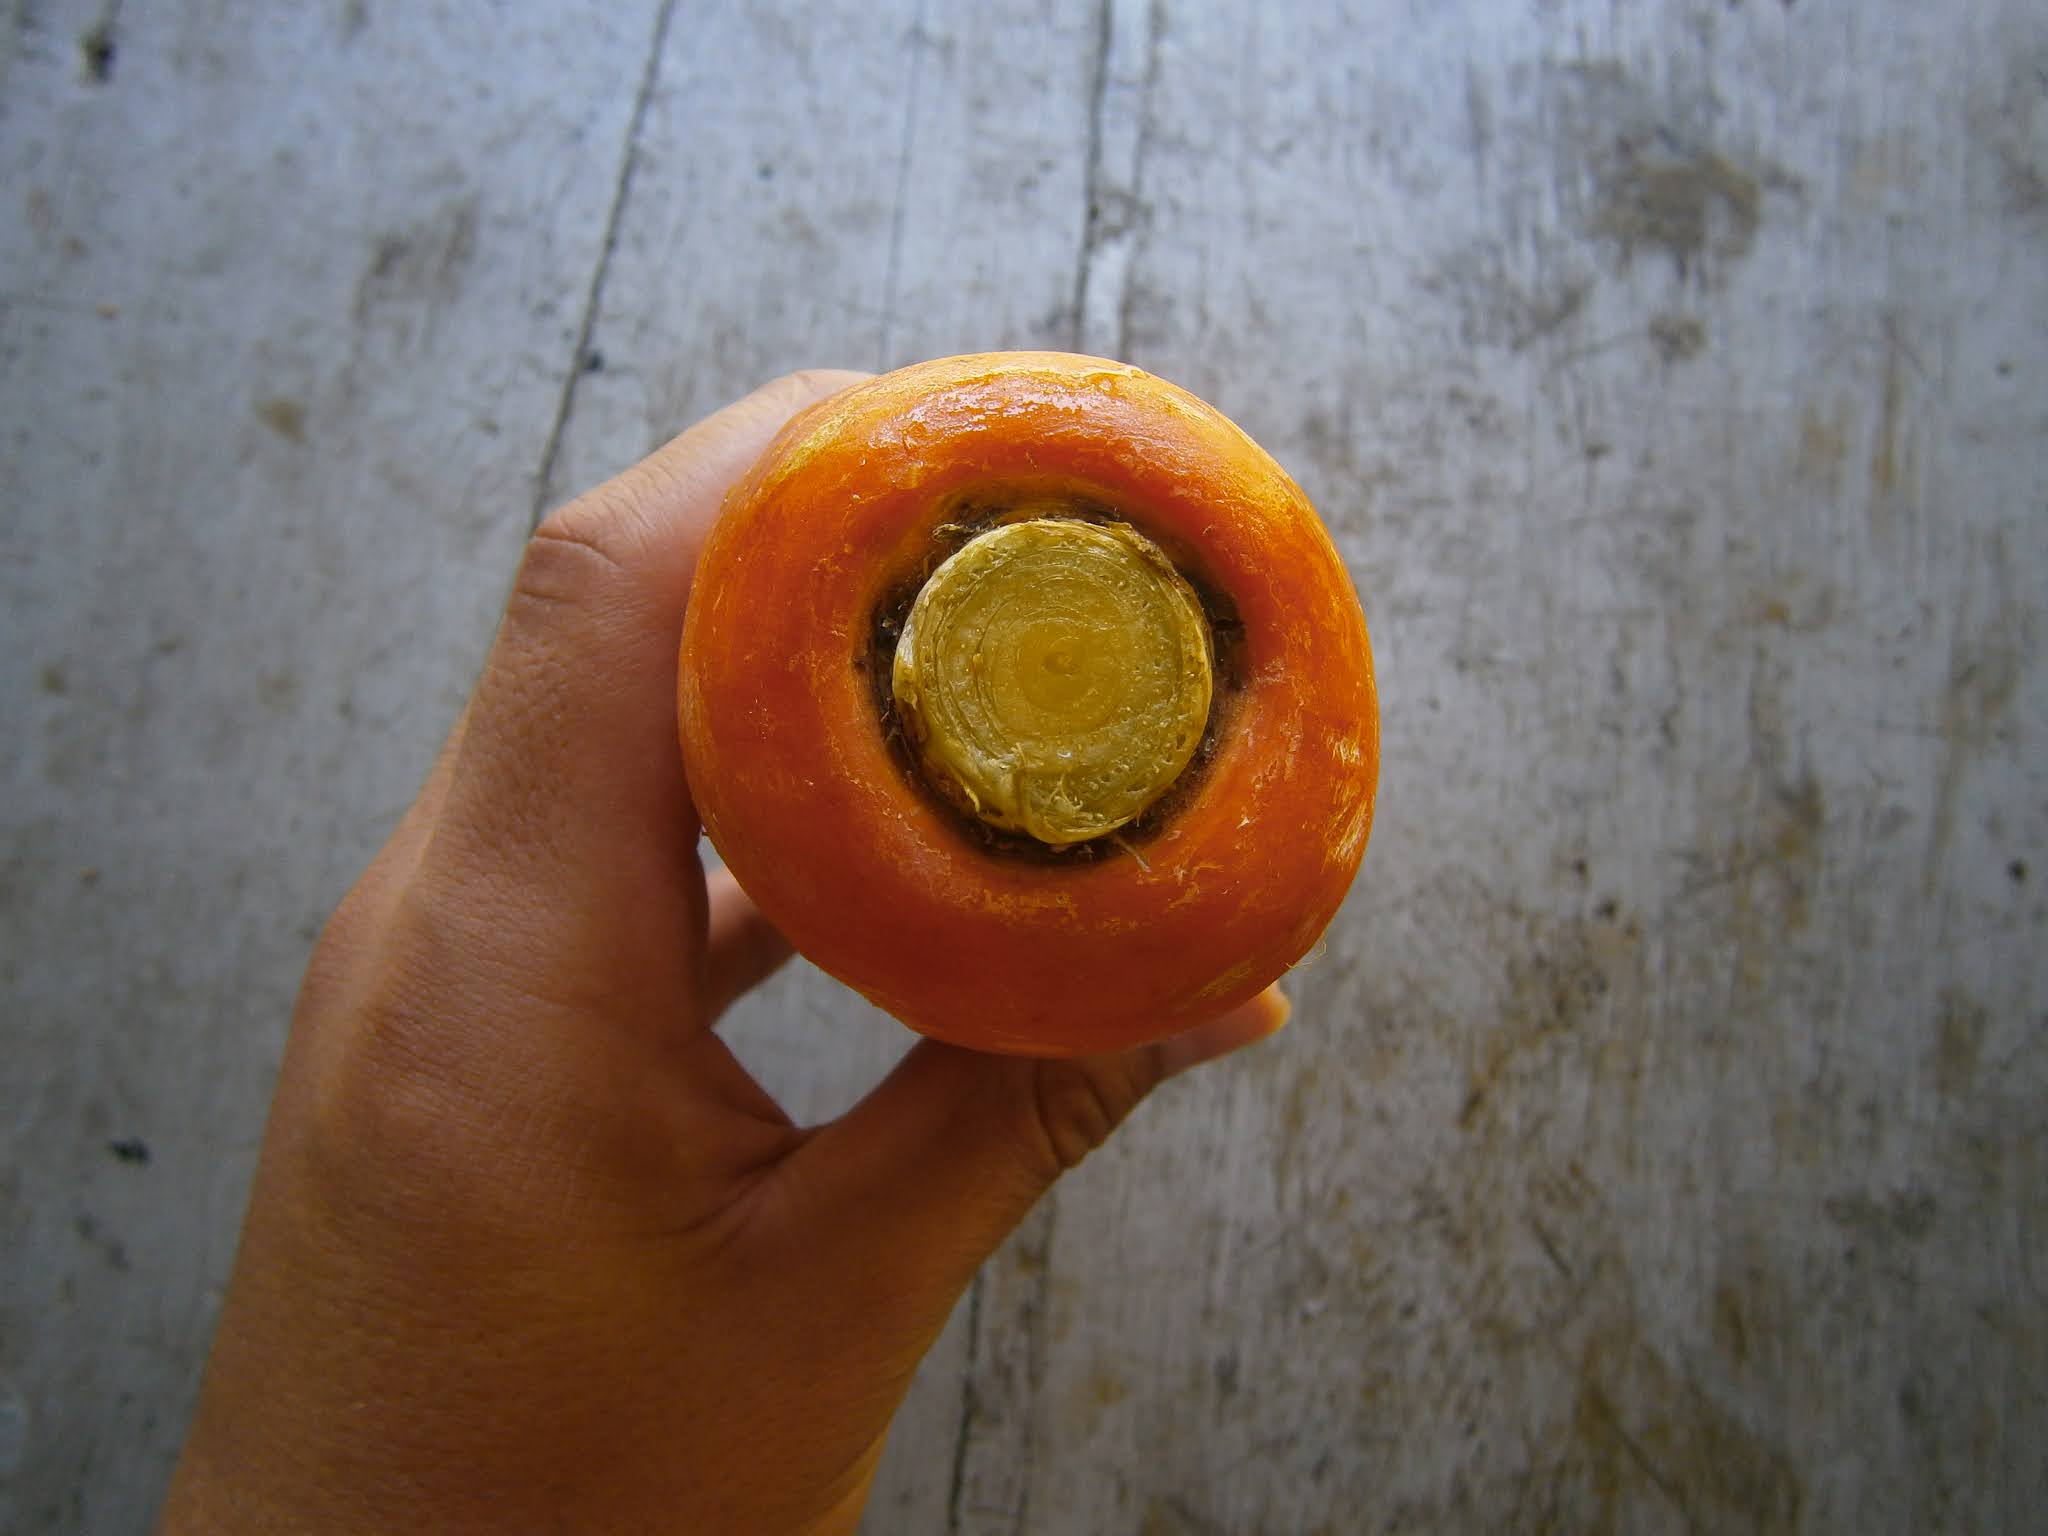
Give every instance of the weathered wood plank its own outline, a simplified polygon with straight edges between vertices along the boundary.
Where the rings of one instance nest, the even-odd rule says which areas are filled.
[[[1114,348],[1208,393],[1293,465],[1334,522],[1375,621],[1387,709],[1383,811],[1362,884],[1300,990],[1292,1038],[1182,1087],[1064,1190],[1047,1264],[1051,1343],[1031,1388],[1033,1465],[1003,1529],[1193,1531],[1417,1529],[2023,1529],[2041,1506],[2044,1037],[2038,868],[2044,828],[2040,339],[2048,319],[2037,10],[1558,5],[1150,8],[1121,289],[1089,303]]]
[[[520,543],[593,266],[654,13],[652,1],[576,16],[479,6],[194,4],[13,6],[0,110],[0,457],[5,557],[0,563],[0,714],[7,722],[0,964],[8,1001],[0,1131],[0,1527],[14,1533],[145,1530],[183,1425],[228,1259],[299,968],[316,926],[412,792],[478,665]]]

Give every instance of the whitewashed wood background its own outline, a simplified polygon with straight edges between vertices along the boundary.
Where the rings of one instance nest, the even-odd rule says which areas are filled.
[[[874,1533],[2028,1530],[2048,1511],[2048,965],[2048,669],[2048,14],[2030,0],[1485,0],[1409,0],[511,4],[472,0],[12,0],[0,34],[0,967],[0,1529],[31,1533],[145,1529],[189,1409],[299,969],[316,926],[404,804],[477,667],[522,540],[539,511],[775,372],[1007,346],[1068,346],[1130,358],[1212,398],[1290,466],[1331,520],[1374,625],[1386,717],[1381,817],[1362,877],[1279,1042],[1162,1093],[989,1266],[920,1377],[867,1522]],[[901,1031],[800,969],[732,1025],[740,1053],[804,1115],[847,1105],[904,1046]]]

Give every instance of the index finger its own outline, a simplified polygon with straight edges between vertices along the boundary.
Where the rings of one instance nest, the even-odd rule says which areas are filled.
[[[568,541],[589,548],[648,585],[649,598],[678,613],[699,552],[727,490],[759,456],[777,431],[799,410],[871,375],[849,370],[815,369],[786,374],[693,425],[635,465],[557,509],[535,529],[536,539]]]
[[[544,519],[528,545],[497,637],[471,703],[449,785],[444,837],[453,832],[491,867],[513,861],[560,874],[565,868],[625,872],[665,849],[693,848],[696,834],[675,737],[675,681],[682,617],[699,552],[728,486],[746,471],[790,415],[865,375],[821,369],[788,375],[707,418],[614,479],[585,493]]]

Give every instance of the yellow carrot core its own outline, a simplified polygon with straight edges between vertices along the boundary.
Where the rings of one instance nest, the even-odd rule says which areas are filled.
[[[898,640],[891,677],[897,712],[927,778],[941,794],[989,826],[1062,847],[1110,833],[1143,814],[1184,772],[1204,733],[1213,690],[1210,634],[1197,596],[1154,543],[1127,527],[1044,517],[1000,526],[971,540],[935,570],[917,596]]]

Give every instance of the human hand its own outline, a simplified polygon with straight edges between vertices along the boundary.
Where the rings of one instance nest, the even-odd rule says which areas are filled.
[[[827,1532],[855,1527],[895,1408],[969,1278],[1053,1181],[1094,1147],[1164,1077],[1274,1032],[1287,1015],[1277,991],[1191,1033],[1119,1055],[1063,1063],[992,1057],[922,1041],[856,1109],[824,1127],[796,1127],[711,1030],[724,1008],[781,962],[788,949],[727,875],[706,880],[674,728],[677,642],[697,552],[725,491],[792,412],[857,377],[816,372],[786,377],[706,420],[633,469],[550,516],[529,545],[484,674],[418,800],[321,935],[300,996],[237,1262],[196,1418],[164,1512],[165,1532],[568,1531]]]

